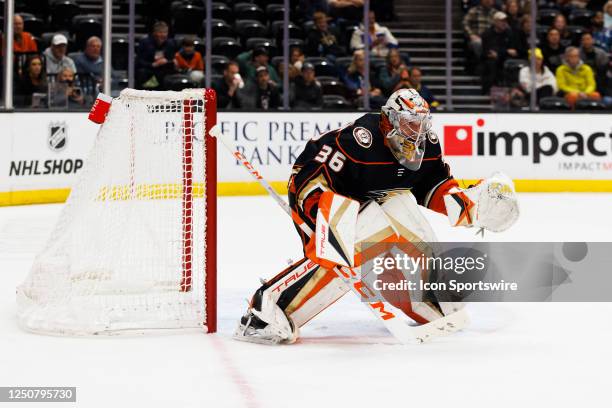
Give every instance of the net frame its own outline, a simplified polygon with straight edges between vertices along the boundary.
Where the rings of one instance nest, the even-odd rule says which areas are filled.
[[[211,128],[216,125],[216,92],[211,89],[190,89],[179,92],[165,91],[145,91],[125,89],[120,96],[128,107],[128,101],[153,101],[147,108],[158,102],[162,110],[167,107],[165,101],[181,101],[180,154],[182,185],[164,191],[164,198],[172,197],[180,200],[181,232],[181,268],[180,285],[175,292],[203,291],[190,294],[201,300],[195,302],[204,308],[202,312],[183,313],[189,317],[181,321],[183,311],[178,309],[188,303],[177,295],[161,295],[158,306],[174,308],[168,315],[177,314],[166,322],[166,313],[155,322],[155,309],[140,322],[130,315],[124,324],[119,320],[107,325],[100,325],[94,314],[96,324],[77,326],[86,314],[80,312],[70,298],[65,302],[71,306],[59,305],[58,299],[44,292],[45,286],[37,287],[36,262],[26,282],[18,288],[17,297],[19,307],[18,321],[25,330],[49,334],[68,335],[116,334],[153,329],[159,330],[194,327],[202,327],[208,334],[217,330],[216,307],[216,272],[217,268],[216,251],[216,238],[217,234],[216,215],[217,158],[216,139],[210,135]],[[103,195],[102,200],[121,201],[124,194],[134,201],[142,198],[161,186],[137,184],[135,160],[146,161],[147,157],[137,157],[135,119],[129,109],[129,157],[130,163],[129,186],[114,186],[99,193]],[[88,175],[85,167],[64,208],[47,246],[62,232],[64,219],[74,206],[73,201],[83,200],[84,192],[79,198],[79,186]],[[205,162],[200,168],[204,173],[204,186],[194,186],[194,162],[200,156]],[[106,151],[99,144],[105,124],[101,127],[89,157],[93,163],[97,148]],[[201,199],[195,207],[194,188],[199,188],[198,194],[204,194],[205,215],[196,213],[202,207]],[[204,153],[194,150],[195,137],[201,137]],[[109,306],[97,298],[81,304],[86,308],[98,302],[105,308]],[[194,230],[194,218],[201,222],[204,215],[204,231]],[[66,275],[70,275],[67,280],[74,279],[69,268],[64,274],[52,275],[57,271],[51,271],[50,275],[61,279]],[[139,289],[127,289],[117,288],[117,292],[128,296]],[[195,126],[201,111],[203,116],[198,133]],[[72,318],[77,322],[73,327],[64,323]],[[71,296],[77,291],[70,289],[61,293]],[[202,316],[204,321],[194,322],[193,316]],[[133,312],[121,305],[126,316]],[[198,285],[194,285],[194,273],[198,273]],[[203,243],[203,247],[194,248],[194,243]],[[135,310],[143,306],[139,304],[132,306]],[[112,121],[113,107],[108,118]],[[92,163],[92,169],[97,169],[97,165]],[[49,292],[55,289],[51,283]],[[53,316],[58,312],[62,317]],[[173,109],[179,108],[175,102]],[[135,301],[140,304],[140,297]]]

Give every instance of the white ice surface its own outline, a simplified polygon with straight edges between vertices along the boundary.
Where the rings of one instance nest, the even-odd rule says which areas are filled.
[[[258,288],[258,277],[271,277],[285,267],[287,258],[299,259],[301,253],[299,241],[290,221],[269,197],[220,198],[219,203],[219,333],[210,336],[194,332],[166,335],[96,338],[67,338],[42,336],[22,332],[16,325],[15,287],[25,278],[35,253],[42,246],[62,206],[56,205],[0,208],[0,386],[76,386],[78,407],[248,407],[252,408],[373,407],[555,407],[610,406],[610,387],[612,376],[612,303],[474,304],[469,306],[472,324],[466,331],[425,345],[405,346],[399,345],[350,293],[303,328],[301,340],[296,345],[272,347],[231,341],[231,334],[254,289]],[[609,241],[612,230],[612,194],[521,194],[522,214],[518,224],[505,234],[487,236],[489,240],[526,241]],[[440,240],[473,240],[474,230],[450,229],[445,218],[426,212]],[[17,407],[40,406],[21,402]],[[12,405],[0,402],[0,408]],[[52,404],[58,407],[76,404]]]

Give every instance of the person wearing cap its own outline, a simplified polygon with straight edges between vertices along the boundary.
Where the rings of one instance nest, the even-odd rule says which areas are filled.
[[[320,109],[323,105],[323,94],[321,85],[316,78],[314,65],[308,62],[307,62],[302,65],[301,76],[296,77],[291,90],[291,106],[300,109]]]
[[[70,68],[73,72],[77,71],[74,61],[66,55],[68,40],[63,34],[57,33],[52,38],[51,44],[43,53],[45,58],[47,75],[56,76],[63,68]]]
[[[531,92],[536,92],[537,101],[544,97],[554,96],[558,90],[556,79],[554,75],[550,69],[544,65],[544,57],[541,48],[535,48],[536,78],[535,85],[532,81],[532,74],[531,65],[526,66],[521,68],[519,72],[519,82],[520,88],[517,90],[522,93],[518,95],[524,96],[525,101],[529,100]],[[531,50],[529,50],[529,56],[531,59]]]
[[[256,69],[261,66],[266,67],[270,78],[275,84],[280,84],[281,82],[278,74],[275,68],[271,65],[269,63],[270,58],[267,50],[263,47],[258,47],[252,50],[244,52],[237,56],[237,60],[240,66],[240,70],[244,75],[245,81],[256,81]]]
[[[255,81],[250,81],[243,89],[239,91],[238,95],[240,99],[240,104],[242,108],[267,110],[279,108],[282,104],[279,90],[275,83],[271,81],[269,72],[267,66],[261,65],[256,68],[256,76]]]
[[[515,58],[518,54],[515,43],[515,37],[512,33],[507,22],[507,15],[503,12],[499,11],[494,14],[493,25],[486,30],[482,35],[483,55],[484,62],[483,67],[483,93],[487,94],[492,86],[499,84],[503,76],[503,70],[504,62],[509,58]]]

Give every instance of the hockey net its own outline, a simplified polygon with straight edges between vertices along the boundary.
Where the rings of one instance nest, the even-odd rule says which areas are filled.
[[[214,91],[198,89],[175,92],[152,92],[127,89],[113,100],[106,120],[100,129],[93,148],[44,249],[37,255],[29,275],[17,291],[19,323],[27,330],[68,335],[115,333],[135,330],[201,327],[210,332],[216,331],[216,261],[215,257],[216,215],[216,146],[208,131],[216,123],[216,103]]]

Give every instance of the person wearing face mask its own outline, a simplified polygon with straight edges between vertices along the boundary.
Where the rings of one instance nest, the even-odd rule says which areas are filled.
[[[175,67],[177,71],[186,73],[194,83],[201,84],[204,78],[204,63],[203,58],[200,52],[195,50],[195,45],[193,37],[185,37],[182,42],[182,48],[175,54],[174,61]]]

